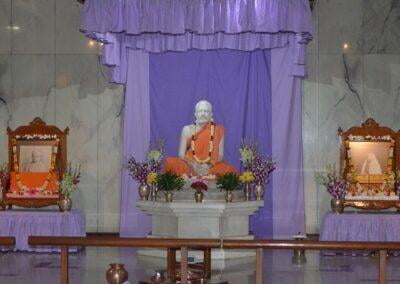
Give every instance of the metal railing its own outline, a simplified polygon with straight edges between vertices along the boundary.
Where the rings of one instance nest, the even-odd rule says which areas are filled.
[[[400,251],[400,243],[384,242],[349,242],[297,240],[295,241],[281,240],[236,240],[214,239],[165,239],[129,238],[107,237],[96,238],[80,237],[33,237],[29,237],[28,242],[30,246],[61,246],[61,284],[68,284],[68,246],[119,247],[148,248],[173,248],[180,249],[181,257],[181,283],[187,283],[188,275],[188,251],[190,248],[203,249],[211,248],[230,249],[256,249],[256,283],[259,284],[263,283],[263,250],[284,249],[311,250],[340,250],[379,251],[379,284],[386,283],[386,263],[387,251]]]

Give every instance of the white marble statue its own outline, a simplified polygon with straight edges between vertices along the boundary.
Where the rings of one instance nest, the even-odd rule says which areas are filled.
[[[172,171],[180,175],[185,174],[189,176],[202,176],[220,174],[228,172],[236,172],[236,170],[223,161],[224,153],[224,143],[225,139],[223,126],[214,123],[212,118],[213,114],[212,110],[212,106],[210,102],[203,100],[196,103],[194,113],[195,119],[195,123],[184,126],[181,133],[179,149],[179,158],[170,157],[166,159],[165,171]]]

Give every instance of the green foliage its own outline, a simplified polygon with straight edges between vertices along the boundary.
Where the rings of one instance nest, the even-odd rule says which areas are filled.
[[[180,177],[174,173],[170,171],[158,175],[157,179],[158,187],[161,190],[166,191],[181,190],[184,185],[184,180]]]
[[[219,175],[217,176],[216,185],[217,183],[219,189],[228,191],[239,190],[241,189],[241,183],[239,177],[236,173],[225,173],[227,174]]]

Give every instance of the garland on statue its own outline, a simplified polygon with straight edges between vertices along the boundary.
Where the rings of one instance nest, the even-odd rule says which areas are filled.
[[[203,159],[201,159],[196,156],[195,145],[196,123],[193,128],[193,133],[191,139],[191,149],[193,157],[194,158],[196,162],[201,164],[210,162],[212,154],[214,147],[215,126],[215,123],[213,122],[211,122],[211,131],[209,143],[209,149],[207,158]]]
[[[56,158],[58,150],[58,147],[60,139],[56,137],[55,142],[55,144],[52,152],[50,169],[43,184],[39,187],[34,189],[41,192],[46,190],[51,180],[52,175],[54,171]],[[13,158],[14,164],[15,165],[13,165],[16,178],[16,182],[19,189],[23,191],[27,191],[32,190],[22,183],[21,176],[20,177],[19,169],[16,143],[16,139],[12,139]]]

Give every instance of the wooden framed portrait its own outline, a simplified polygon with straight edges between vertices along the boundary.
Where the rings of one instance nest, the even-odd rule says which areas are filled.
[[[340,158],[341,162],[341,167],[345,176],[351,177],[351,186],[345,198],[345,206],[366,209],[383,209],[400,206],[399,199],[399,194],[396,190],[394,184],[394,174],[399,169],[400,161],[399,134],[391,129],[386,127],[382,127],[372,119],[370,117],[360,126],[353,127],[345,132],[339,129],[339,134],[342,141],[341,154]]]
[[[58,183],[62,174],[66,169],[67,162],[66,155],[66,137],[68,133],[68,127],[63,131],[54,126],[46,125],[46,123],[39,118],[35,118],[29,125],[19,127],[14,131],[8,128],[9,144],[9,158],[10,180],[9,187],[3,190],[3,195],[2,208],[10,208],[14,205],[22,207],[42,207],[52,205],[59,205],[60,195],[58,188]]]
[[[16,141],[19,172],[49,172],[51,167],[51,159],[53,154],[57,153],[58,147],[56,144],[56,140],[36,141],[26,141],[22,140]]]

